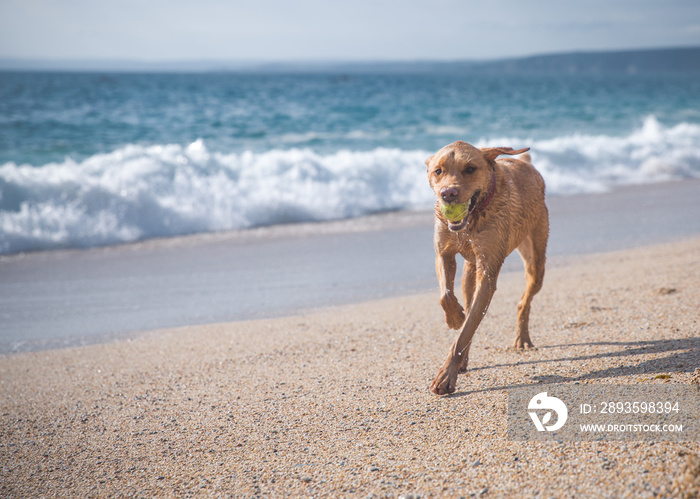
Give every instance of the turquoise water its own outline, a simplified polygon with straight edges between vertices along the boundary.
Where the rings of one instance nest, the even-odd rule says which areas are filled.
[[[700,176],[700,81],[692,75],[668,74],[626,75],[486,75],[448,72],[441,74],[170,74],[0,73],[0,253],[64,247],[85,247],[197,232],[237,229],[282,223],[348,218],[382,211],[428,208],[433,201],[425,179],[423,158],[446,144],[459,139],[481,146],[531,147],[533,160],[544,176],[551,196],[604,190],[620,185]]]

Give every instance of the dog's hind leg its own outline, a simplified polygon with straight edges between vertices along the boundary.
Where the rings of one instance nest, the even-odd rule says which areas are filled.
[[[476,286],[476,268],[475,264],[465,261],[463,269],[462,280],[462,289],[465,306],[465,312],[468,313],[472,301]]]
[[[529,332],[529,319],[531,303],[534,296],[542,287],[545,271],[546,249],[549,230],[547,216],[523,242],[517,249],[524,262],[526,278],[526,288],[518,306],[517,331],[514,345],[515,349],[534,348]]]
[[[462,280],[462,290],[464,299],[466,315],[468,315],[476,288],[476,265],[467,261],[465,261],[463,269]],[[466,373],[467,371],[469,356],[469,351],[470,343],[463,353],[463,358],[459,373]]]

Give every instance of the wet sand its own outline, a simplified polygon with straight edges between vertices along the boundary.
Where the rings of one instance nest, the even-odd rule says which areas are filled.
[[[474,340],[469,373],[460,377],[455,395],[437,398],[427,390],[454,337],[444,325],[436,291],[339,306],[283,317],[154,331],[124,341],[0,356],[0,495],[4,497],[175,497],[324,496],[431,497],[677,497],[682,490],[700,492],[700,442],[590,442],[554,443],[510,441],[506,437],[507,388],[545,382],[700,385],[700,238],[690,236],[662,244],[562,258],[548,269],[544,287],[533,303],[531,332],[538,349],[524,352],[512,351],[516,305],[525,283],[520,271],[502,273],[495,298]]]
[[[248,231],[175,238],[86,251],[59,251],[0,257],[0,353],[80,345],[128,337],[146,330],[258,318],[271,318],[331,306],[432,291],[436,289],[431,212],[385,214],[340,222],[272,227]],[[571,255],[631,248],[700,234],[700,180],[683,181],[621,188],[607,193],[548,198],[552,228],[548,251],[550,268]],[[522,265],[517,255],[510,257],[503,270],[521,272]]]

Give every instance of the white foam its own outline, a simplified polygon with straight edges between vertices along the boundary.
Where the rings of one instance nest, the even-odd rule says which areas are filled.
[[[61,247],[84,247],[132,241],[147,238],[294,222],[339,219],[392,210],[431,208],[434,198],[425,178],[424,158],[431,152],[419,150],[379,149],[365,152],[345,150],[323,155],[308,149],[273,150],[262,153],[248,152],[229,154],[210,151],[204,141],[198,140],[185,147],[177,145],[127,146],[107,154],[97,154],[81,162],[70,160],[38,166],[9,163],[0,166],[0,253]],[[622,137],[571,135],[545,140],[521,138],[482,140],[477,146],[509,145],[513,147],[531,146],[533,162],[544,175],[550,195],[600,191],[621,184],[662,181],[677,178],[700,177],[700,126],[686,123],[666,128],[653,117],[648,117],[640,129]]]
[[[186,147],[171,145],[145,147],[131,145],[108,154],[95,155],[79,163],[69,160],[36,167],[11,163],[0,166],[0,253],[42,248],[102,245],[154,237],[303,221],[316,221],[354,217],[374,212],[421,207],[430,203],[432,194],[425,181],[422,162],[428,153],[381,148],[370,152],[339,151],[329,155],[319,155],[308,149],[275,150],[264,153],[221,154],[209,151],[203,141],[199,140]]]
[[[482,140],[476,145],[483,146],[498,144],[511,145],[515,147],[530,146],[533,162],[546,180],[548,192],[561,195],[585,192],[600,192],[615,186],[659,182],[677,179],[700,177],[700,125],[682,123],[672,127],[663,127],[654,116],[647,116],[641,128],[625,136],[593,135],[573,134],[545,140],[521,139],[510,139]]]

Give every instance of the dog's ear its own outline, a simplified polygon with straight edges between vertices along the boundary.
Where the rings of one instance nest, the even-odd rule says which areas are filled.
[[[430,167],[430,163],[434,156],[434,155],[425,159],[425,163],[428,168]]]
[[[514,150],[509,147],[497,147],[495,148],[482,148],[481,150],[484,157],[487,161],[491,162],[495,160],[498,156],[503,155],[517,155],[529,151],[529,147],[518,150]]]

